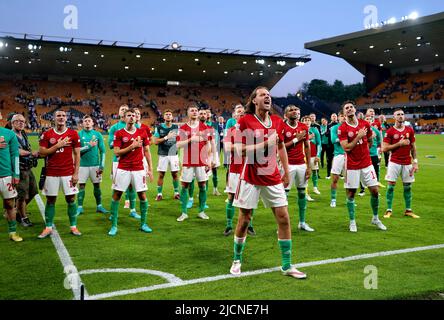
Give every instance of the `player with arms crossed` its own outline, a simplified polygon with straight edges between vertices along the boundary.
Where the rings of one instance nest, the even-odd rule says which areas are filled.
[[[172,123],[173,119],[173,114],[170,109],[166,109],[163,114],[164,122],[156,127],[153,139],[154,144],[158,145],[158,165],[157,170],[159,174],[157,185],[157,192],[156,201],[160,201],[163,197],[162,193],[164,177],[167,170],[170,168],[173,181],[174,195],[174,199],[180,199],[178,173],[180,169],[179,156],[178,158],[176,143],[176,138],[178,130],[178,126]]]
[[[114,153],[119,159],[117,170],[113,174],[113,189],[114,191],[111,204],[112,226],[108,234],[113,237],[117,234],[118,212],[119,204],[122,193],[128,189],[131,185],[138,196],[140,201],[140,209],[141,213],[140,230],[147,233],[151,233],[152,229],[147,224],[148,202],[146,194],[147,188],[147,177],[150,182],[153,178],[151,164],[151,156],[149,148],[149,139],[145,130],[135,127],[136,119],[136,114],[134,109],[128,109],[124,115],[126,127],[116,132],[114,142]],[[145,157],[149,168],[145,170],[143,162],[143,157]],[[141,150],[143,148],[143,155]]]
[[[110,213],[102,205],[102,194],[100,186],[105,163],[105,147],[103,137],[101,133],[93,129],[94,123],[92,118],[88,115],[84,116],[82,121],[83,125],[83,129],[79,133],[81,147],[80,150],[81,156],[79,174],[79,188],[77,214],[79,215],[83,213],[83,203],[85,195],[85,186],[88,179],[90,179],[94,187],[94,196],[96,200],[96,212],[103,213]]]
[[[206,186],[206,182],[208,179],[207,171],[211,168],[211,161],[208,156],[211,149],[211,133],[208,127],[205,123],[206,119],[206,110],[200,110],[193,104],[188,107],[187,112],[189,121],[180,127],[176,138],[177,142],[177,148],[184,148],[183,157],[183,161],[181,178],[182,186],[180,195],[182,215],[177,218],[177,222],[181,222],[188,218],[187,208],[190,184],[196,179],[199,187],[199,212],[198,217],[207,221],[209,218],[204,211],[207,197]],[[199,121],[198,117],[202,118]]]
[[[285,191],[288,195],[294,182],[298,193],[299,223],[297,228],[299,229],[311,232],[315,231],[305,221],[307,202],[305,189],[306,190],[311,173],[311,155],[309,135],[309,127],[303,123],[299,122],[300,116],[300,109],[294,105],[290,105],[286,107],[284,114],[286,118],[283,127],[284,142],[288,156],[290,180],[289,184]]]
[[[288,211],[288,204],[285,189],[289,183],[289,175],[288,160],[282,134],[283,121],[277,116],[268,114],[272,108],[271,95],[266,87],[257,87],[252,93],[246,106],[247,114],[240,119],[236,126],[235,141],[237,156],[245,155],[242,172],[233,205],[239,208],[239,216],[234,239],[234,255],[230,273],[236,275],[241,273],[242,254],[245,246],[248,226],[251,219],[252,209],[256,209],[260,197],[266,207],[270,207],[275,217],[278,227],[278,241],[281,253],[282,263],[281,271],[285,275],[301,279],[306,278],[306,274],[297,270],[291,263],[292,242],[291,237],[291,226]],[[277,154],[279,154],[284,173],[282,178],[280,174],[277,163]]]
[[[45,219],[46,227],[39,236],[40,239],[46,238],[52,234],[53,224],[55,213],[55,204],[60,187],[63,190],[68,207],[67,209],[71,228],[71,235],[80,236],[81,234],[77,227],[77,212],[75,196],[78,192],[77,184],[79,180],[80,152],[80,141],[78,133],[66,126],[67,117],[65,111],[59,110],[54,113],[56,127],[48,130],[42,134],[39,144],[39,154],[43,157],[47,157],[46,172],[46,177],[42,193],[46,196],[47,200],[45,208]]]
[[[414,177],[414,173],[418,171],[418,163],[416,149],[414,130],[410,127],[404,125],[405,117],[402,109],[398,109],[394,111],[395,126],[388,129],[384,138],[382,152],[391,152],[385,179],[388,181],[387,198],[387,210],[383,218],[390,218],[392,214],[392,205],[394,194],[394,190],[397,178],[401,176],[404,187],[404,196],[406,209],[404,215],[414,218],[419,218],[419,216],[413,213],[411,207],[412,197],[411,184],[415,181]]]
[[[373,133],[369,123],[356,117],[356,110],[354,102],[348,101],[343,104],[342,109],[346,119],[344,123],[338,128],[338,134],[340,141],[342,147],[346,153],[346,177],[344,185],[347,191],[347,205],[350,221],[349,230],[352,232],[357,232],[357,227],[355,219],[355,202],[354,200],[357,189],[360,185],[360,181],[367,187],[371,193],[371,206],[373,214],[372,224],[376,225],[381,230],[386,230],[386,228],[379,219],[378,214],[379,204],[378,183],[376,173],[371,161],[369,147],[373,143],[372,139]]]

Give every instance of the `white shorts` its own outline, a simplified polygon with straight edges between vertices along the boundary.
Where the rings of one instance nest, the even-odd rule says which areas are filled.
[[[79,170],[79,184],[85,184],[89,178],[91,179],[92,183],[100,183],[102,180],[102,174],[99,174],[99,167],[97,166],[95,167],[80,167]]]
[[[225,193],[228,193],[235,194],[240,180],[240,174],[236,173],[229,173],[228,177],[228,181],[226,186]]]
[[[233,206],[245,209],[256,209],[260,198],[262,199],[263,203],[266,208],[272,208],[283,207],[288,205],[288,203],[284,187],[282,183],[277,185],[271,186],[257,186],[250,184],[244,180],[240,180],[240,184],[238,186],[234,201]]]
[[[131,184],[136,192],[142,192],[148,189],[147,185],[146,172],[145,170],[133,171],[129,171],[118,169],[114,175],[112,187],[114,191],[115,190],[125,192]]]
[[[377,176],[373,164],[365,168],[357,170],[351,170],[347,169],[345,178],[344,187],[347,189],[356,189],[360,188],[360,183],[361,181],[364,187],[372,187],[378,185]]]
[[[72,176],[64,176],[62,177],[46,176],[44,187],[41,194],[48,196],[57,196],[61,188],[65,196],[74,195],[78,193],[78,187],[72,185]]]
[[[118,162],[113,162],[112,165],[111,180],[112,180],[114,175],[117,171],[118,166]]]
[[[392,182],[396,182],[396,181],[400,175],[403,183],[413,183],[415,180],[414,175],[412,171],[414,167],[410,164],[411,165],[402,165],[389,161],[385,178],[386,181]]]
[[[4,200],[5,199],[11,199],[17,197],[18,194],[16,188],[13,186],[12,181],[12,176],[8,176],[6,177],[0,178],[0,192]]]
[[[308,180],[305,179],[305,175],[307,167],[306,163],[299,165],[289,165],[290,182],[288,188],[287,186],[287,190],[290,190],[295,183],[297,189],[304,189],[306,188],[308,184]]]
[[[177,172],[180,170],[179,163],[179,159],[178,155],[174,155],[170,156],[159,156],[158,158],[158,162],[157,171],[160,172],[166,172],[169,167],[171,172]]]
[[[344,171],[345,167],[345,155],[341,154],[340,155],[334,156],[333,160],[332,165],[331,173],[336,175],[340,175]]]
[[[184,167],[182,168],[181,179],[180,177],[181,182],[190,183],[192,182],[195,177],[198,182],[208,181],[208,176],[204,166],[200,166],[202,167]]]
[[[316,157],[311,157],[310,160],[311,169],[314,170],[319,170],[319,163],[315,164],[315,161]]]

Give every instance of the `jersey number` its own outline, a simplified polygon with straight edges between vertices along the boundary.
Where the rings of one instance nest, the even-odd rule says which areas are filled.
[[[11,192],[15,189],[14,188],[12,184],[13,183],[7,183],[7,187],[9,192]]]
[[[58,149],[57,149],[56,153],[63,153],[64,152],[64,148],[63,147]]]

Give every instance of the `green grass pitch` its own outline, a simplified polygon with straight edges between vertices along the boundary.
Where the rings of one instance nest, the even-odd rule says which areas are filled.
[[[110,223],[104,215],[96,213],[92,186],[88,181],[84,206],[85,212],[78,220],[78,226],[83,235],[77,238],[69,234],[69,225],[64,198],[59,196],[56,208],[55,222],[60,235],[74,263],[78,270],[113,268],[140,268],[167,272],[185,280],[228,274],[232,259],[233,237],[222,236],[225,225],[225,196],[216,197],[210,194],[208,200],[210,220],[206,221],[197,218],[197,187],[195,194],[195,205],[189,212],[189,219],[181,223],[175,222],[180,213],[179,201],[173,200],[171,177],[168,172],[165,182],[163,202],[155,202],[156,180],[150,184],[148,194],[149,203],[148,224],[154,230],[151,235],[138,231],[138,222],[128,216],[129,210],[124,208],[122,199],[119,215],[119,234],[113,238],[107,235]],[[444,170],[444,136],[417,136],[417,146],[420,169],[413,187],[413,210],[422,218],[415,220],[403,216],[404,206],[402,185],[399,181],[395,190],[394,213],[391,219],[382,219],[386,206],[385,188],[380,190],[380,217],[388,228],[387,232],[379,231],[370,223],[371,215],[369,192],[363,197],[357,197],[357,213],[358,234],[348,232],[348,216],[345,204],[345,194],[341,180],[338,192],[338,207],[329,208],[330,181],[325,179],[325,170],[321,170],[320,195],[310,194],[317,201],[308,203],[307,221],[317,232],[309,233],[296,230],[298,220],[296,190],[292,190],[289,201],[293,240],[293,263],[309,262],[363,254],[440,244],[444,243],[444,230],[442,170]],[[300,268],[309,275],[307,280],[299,281],[282,275],[278,272],[163,289],[116,297],[112,299],[284,299],[292,300],[315,299],[408,299],[414,297],[441,297],[437,293],[444,292],[444,267],[444,248],[361,260]],[[73,291],[65,289],[63,267],[50,239],[38,240],[37,236],[45,225],[34,200],[27,209],[35,226],[28,228],[18,227],[18,232],[25,240],[20,244],[8,240],[6,220],[0,221],[0,299],[73,299]],[[257,235],[248,237],[242,268],[243,272],[280,266],[280,256],[276,235],[276,224],[271,212],[260,205],[253,220]],[[124,273],[98,273],[81,276],[89,295],[148,286],[165,283],[164,279],[151,275]],[[110,171],[111,152],[107,152],[107,166],[102,184],[103,204],[109,210],[111,191]],[[366,289],[364,268],[370,264],[377,268],[377,290]],[[225,188],[225,171],[222,167],[219,171],[219,191]],[[156,147],[152,145],[153,163],[157,164]],[[37,146],[37,137],[32,137],[33,146]],[[381,176],[385,176],[385,169],[382,165]],[[41,169],[36,168],[36,177]],[[437,158],[426,158],[433,154]]]

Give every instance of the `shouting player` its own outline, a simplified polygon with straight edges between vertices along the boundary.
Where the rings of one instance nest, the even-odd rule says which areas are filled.
[[[251,219],[252,209],[256,209],[260,197],[266,207],[270,207],[275,217],[278,227],[278,241],[281,253],[282,263],[281,271],[285,275],[297,278],[306,278],[305,274],[297,270],[291,263],[292,242],[291,237],[291,225],[287,207],[288,203],[285,190],[289,183],[289,175],[288,160],[282,134],[283,121],[277,116],[269,114],[272,107],[271,95],[266,87],[258,87],[252,93],[246,106],[247,114],[241,118],[237,124],[237,129],[235,135],[236,155],[239,157],[245,155],[242,173],[235,197],[234,206],[240,209],[234,240],[234,254],[230,274],[239,275],[241,271],[242,256],[246,241],[248,225]],[[277,163],[277,154],[278,154],[285,174],[281,177]]]
[[[52,232],[55,213],[55,204],[60,187],[63,190],[68,207],[67,209],[71,228],[71,235],[80,236],[81,234],[77,227],[77,214],[75,196],[78,192],[77,184],[79,179],[80,153],[80,141],[78,133],[66,126],[67,117],[65,111],[59,110],[54,113],[55,123],[55,127],[44,132],[40,140],[39,154],[43,157],[47,157],[46,162],[46,177],[44,187],[42,193],[46,196],[47,200],[45,208],[45,219],[46,227],[39,236],[40,239],[50,236]]]
[[[415,181],[414,177],[414,173],[418,171],[418,162],[416,152],[416,148],[414,130],[410,127],[404,125],[405,117],[402,109],[398,109],[394,111],[395,126],[388,129],[383,141],[383,152],[391,152],[385,179],[388,181],[387,198],[387,210],[383,218],[390,218],[392,214],[392,205],[394,194],[394,190],[397,178],[401,176],[404,187],[404,196],[406,209],[404,215],[414,218],[419,218],[419,216],[413,213],[411,206],[412,198],[411,184]]]
[[[369,123],[356,117],[356,110],[354,102],[348,101],[343,104],[342,109],[346,119],[344,123],[338,128],[338,134],[340,141],[342,147],[346,153],[346,177],[344,185],[347,191],[347,205],[350,221],[349,230],[352,232],[357,232],[357,227],[355,219],[355,202],[354,200],[357,189],[360,185],[360,181],[367,187],[371,193],[371,206],[373,214],[372,224],[376,225],[381,230],[386,230],[386,228],[378,218],[379,200],[377,176],[371,162],[369,147],[373,142],[373,133]]]

